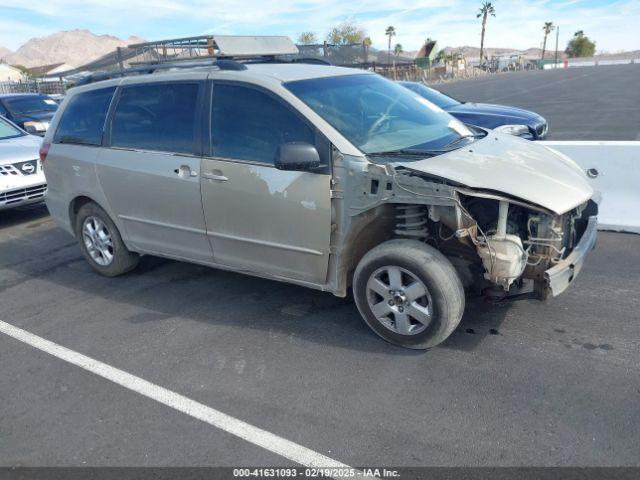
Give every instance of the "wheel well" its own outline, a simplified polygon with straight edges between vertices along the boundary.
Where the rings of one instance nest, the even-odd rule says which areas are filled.
[[[90,198],[86,196],[79,196],[74,198],[70,204],[69,209],[69,216],[72,228],[73,228],[75,232],[76,217],[81,207],[89,203],[97,203]]]
[[[393,238],[395,219],[394,214],[395,206],[388,204],[363,213],[359,225],[346,241],[350,247],[346,253],[344,267],[343,271],[346,278],[344,278],[346,288],[352,284],[353,275],[358,264],[364,255],[371,249],[384,242]]]

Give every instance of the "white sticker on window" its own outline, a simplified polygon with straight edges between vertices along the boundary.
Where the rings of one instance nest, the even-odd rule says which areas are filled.
[[[44,102],[49,105],[57,105],[57,103],[53,100],[49,99],[45,99]]]

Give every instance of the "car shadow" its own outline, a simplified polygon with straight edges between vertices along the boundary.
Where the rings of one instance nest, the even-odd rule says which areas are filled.
[[[30,222],[35,220],[48,218],[49,214],[45,204],[43,203],[34,204],[0,211],[0,230],[11,227]]]
[[[308,341],[342,348],[397,355],[420,355],[424,352],[393,346],[383,341],[372,332],[361,318],[350,296],[341,299],[328,293],[289,284],[207,267],[154,257],[144,256],[135,270],[118,278],[105,278],[94,272],[83,258],[78,247],[69,235],[47,223],[17,237],[2,238],[0,229],[0,251],[17,253],[9,257],[0,255],[0,271],[10,272],[7,279],[0,278],[0,293],[35,278],[117,303],[131,304],[140,311],[122,319],[128,322],[140,324],[160,322],[173,317],[180,317],[213,325],[223,325],[289,335]],[[499,331],[506,307],[496,307],[484,304],[481,300],[471,298],[460,326],[442,346],[446,348],[469,350],[477,347],[484,337],[494,330]],[[32,212],[32,220],[43,214]]]

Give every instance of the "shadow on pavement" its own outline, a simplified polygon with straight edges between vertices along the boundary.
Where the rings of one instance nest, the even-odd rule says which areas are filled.
[[[225,325],[269,332],[276,331],[312,342],[345,348],[397,355],[420,355],[425,352],[406,349],[388,344],[374,334],[362,320],[350,296],[344,299],[322,292],[284,283],[196,265],[153,257],[143,257],[138,268],[126,275],[116,278],[104,278],[94,272],[81,256],[78,246],[69,235],[48,222],[4,239],[0,225],[0,292],[34,278],[83,292],[89,296],[132,305],[143,311],[122,319],[134,323],[158,322],[173,317],[180,317],[216,325]],[[499,329],[507,307],[495,307],[483,304],[481,300],[471,299],[463,319],[457,330],[443,345],[448,348],[469,350],[475,348],[490,331]],[[46,210],[35,210],[26,214],[31,220],[46,216]],[[15,219],[4,220],[4,224],[16,224],[21,216],[14,213]]]
[[[47,218],[49,214],[44,203],[37,204],[0,211],[0,230],[11,227],[30,222],[34,220]]]

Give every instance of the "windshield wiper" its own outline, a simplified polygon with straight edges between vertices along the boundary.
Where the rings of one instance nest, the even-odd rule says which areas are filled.
[[[403,156],[410,157],[431,157],[446,153],[455,150],[455,148],[451,148],[463,140],[470,138],[482,138],[486,135],[483,133],[477,133],[479,134],[463,135],[447,144],[441,149],[428,150],[412,149],[402,149],[368,153],[367,156],[382,157],[386,156],[389,157],[399,157]]]
[[[423,158],[435,156],[446,152],[439,150],[425,150],[403,149],[396,150],[377,152],[367,153],[368,156],[379,157],[400,157],[404,156],[409,157],[414,157],[418,156]]]
[[[482,138],[486,135],[483,133],[476,133],[478,134],[464,135],[463,135],[458,138],[447,144],[443,146],[443,151],[449,151],[452,149],[447,149],[459,143],[464,140],[470,138]]]

